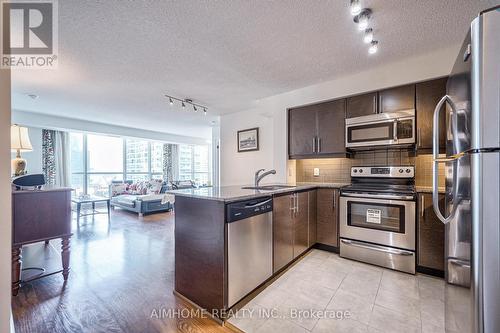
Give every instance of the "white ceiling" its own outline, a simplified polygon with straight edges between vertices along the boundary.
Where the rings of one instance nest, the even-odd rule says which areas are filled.
[[[14,71],[13,76],[13,108],[190,136],[209,137],[211,123],[217,115],[238,111],[249,107],[258,99],[329,80],[352,73],[460,43],[465,35],[471,20],[483,9],[499,4],[499,0],[360,0],[374,11],[372,24],[380,51],[374,56],[367,55],[367,48],[349,13],[348,0],[229,0],[207,1],[184,0],[170,1],[133,1],[113,0],[99,1],[59,0],[59,69],[52,71]],[[172,109],[164,97],[165,93],[184,98],[209,106],[209,116]],[[26,94],[38,94],[40,98],[32,101]]]

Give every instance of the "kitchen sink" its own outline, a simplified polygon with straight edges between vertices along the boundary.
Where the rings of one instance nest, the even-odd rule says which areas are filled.
[[[296,187],[297,186],[289,185],[263,185],[261,186],[254,186],[242,187],[242,189],[249,189],[258,190],[271,191],[283,189]]]

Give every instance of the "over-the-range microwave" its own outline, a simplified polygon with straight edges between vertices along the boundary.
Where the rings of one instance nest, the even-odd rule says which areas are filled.
[[[410,146],[415,144],[415,109],[394,112],[390,112],[370,115],[346,119],[345,143],[346,147],[353,150],[358,149],[366,149],[380,147],[401,147]]]

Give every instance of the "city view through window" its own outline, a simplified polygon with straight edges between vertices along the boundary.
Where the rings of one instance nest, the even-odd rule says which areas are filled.
[[[164,162],[163,149],[164,143],[146,140],[125,138],[110,136],[79,133],[70,133],[70,153],[71,185],[75,190],[77,195],[84,194],[103,196],[109,196],[109,186],[112,181],[138,181],[154,179],[163,179],[163,168]],[[211,166],[210,145],[184,145],[180,144],[175,151],[173,166],[173,180],[191,180],[201,186],[211,184]]]

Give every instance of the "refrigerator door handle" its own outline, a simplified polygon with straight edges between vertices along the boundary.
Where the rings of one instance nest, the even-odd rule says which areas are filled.
[[[454,218],[458,205],[458,201],[456,197],[457,190],[456,192],[458,182],[454,181],[453,184],[452,192],[455,196],[453,202],[452,208],[447,218],[443,216],[439,208],[439,193],[438,189],[439,179],[439,163],[451,161],[456,165],[458,159],[463,156],[463,154],[459,154],[446,158],[439,158],[439,120],[442,107],[447,101],[452,110],[452,116],[456,117],[457,111],[456,105],[448,95],[444,95],[436,106],[434,113],[433,120],[433,185],[432,195],[433,201],[433,210],[440,221],[445,224],[449,223]],[[453,171],[455,175],[457,171],[455,167]]]

